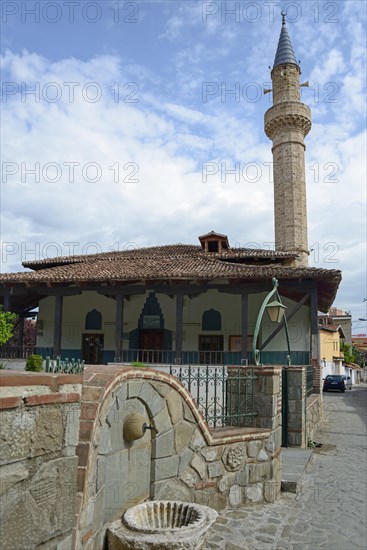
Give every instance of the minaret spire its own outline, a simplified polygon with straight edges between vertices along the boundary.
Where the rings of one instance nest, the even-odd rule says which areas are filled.
[[[282,10],[282,26],[274,63],[271,73],[273,89],[273,105],[265,114],[265,133],[272,140],[274,192],[275,230],[275,250],[298,253],[298,260],[294,261],[294,266],[304,267],[308,265],[307,210],[306,202],[305,153],[304,138],[311,129],[311,113],[309,108],[300,101],[300,67],[296,60],[286,25],[285,14]]]
[[[273,69],[277,66],[283,63],[289,63],[294,64],[298,66],[293,49],[286,25],[286,21],[285,18],[287,13],[281,12],[282,18],[282,27],[279,40],[275,58],[274,62]]]

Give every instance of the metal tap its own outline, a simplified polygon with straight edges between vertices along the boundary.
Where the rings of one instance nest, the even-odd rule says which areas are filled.
[[[155,431],[157,435],[159,433],[157,429],[154,426],[150,425],[150,426],[146,423],[144,423],[142,427],[142,430],[144,434],[148,429],[152,431]]]

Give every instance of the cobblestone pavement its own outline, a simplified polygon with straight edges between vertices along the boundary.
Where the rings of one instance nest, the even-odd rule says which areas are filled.
[[[308,465],[297,494],[283,493],[280,500],[275,504],[255,505],[250,507],[222,512],[209,532],[204,550],[256,550],[285,549],[308,550],[329,549],[338,550],[367,549],[367,536],[366,532],[367,514],[366,503],[367,499],[366,426],[367,384],[363,384],[344,394],[332,392],[324,394],[325,423],[315,438],[317,442],[323,443],[323,447],[315,451]]]

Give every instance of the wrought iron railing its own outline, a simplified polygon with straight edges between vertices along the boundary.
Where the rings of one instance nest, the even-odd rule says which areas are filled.
[[[241,353],[237,352],[223,351],[205,351],[201,350],[183,351],[179,360],[176,359],[176,354],[174,350],[154,350],[130,349],[121,351],[121,358],[116,359],[117,362],[133,362],[137,361],[152,364],[172,364],[176,363],[183,364],[221,365],[225,364],[232,365],[236,365],[241,364]]]
[[[73,359],[69,360],[67,357],[64,361],[59,357],[55,360],[49,358],[51,357],[46,357],[45,367],[45,371],[49,373],[57,373],[78,374],[82,374],[84,370],[84,361],[77,360]]]
[[[238,366],[201,366],[170,366],[170,373],[181,381],[193,397],[209,426],[213,428],[229,426],[253,426],[256,414],[254,404],[254,384],[255,378],[253,368]]]
[[[175,351],[169,350],[155,350],[133,349],[127,350],[122,350],[122,355],[121,359],[117,358],[117,362],[129,363],[130,362],[139,362],[153,364],[153,363],[160,364],[169,364],[174,363]]]
[[[306,392],[307,396],[313,393],[314,372],[313,366],[311,365],[307,365],[306,376]]]
[[[0,347],[0,358],[5,359],[26,359],[34,354],[41,355],[45,359],[48,355],[51,356],[54,349],[49,347],[27,346],[20,346],[8,345],[6,344]]]
[[[248,352],[247,357],[244,359],[241,352],[223,351],[187,350],[182,350],[180,360],[176,360],[176,354],[174,350],[152,350],[130,349],[128,350],[122,350],[120,358],[115,359],[116,362],[123,362],[125,363],[137,361],[152,364],[175,364],[190,365],[194,364],[199,365],[233,365],[254,364],[253,360],[252,353]],[[261,351],[261,359],[263,364],[287,364],[287,352],[273,352]],[[309,364],[310,358],[308,352],[300,351],[291,351],[291,359],[293,365],[305,365]]]
[[[114,358],[114,350],[110,350],[104,349],[103,354],[105,363],[114,361],[128,363],[139,361],[149,364],[181,364],[190,365],[194,364],[211,365],[234,365],[253,364],[252,352],[247,353],[247,358],[244,360],[241,352],[221,351],[186,350],[182,351],[180,359],[176,360],[176,354],[174,350],[149,350],[135,349],[123,350],[119,358]],[[41,355],[44,359],[48,356],[53,356],[53,347],[25,346],[16,346],[4,344],[0,349],[0,359],[27,359],[30,355],[35,354]],[[286,364],[286,356],[285,352],[271,352],[261,351],[262,364]],[[292,352],[292,364],[297,365],[307,365],[309,362],[309,353],[305,352]],[[61,357],[74,355],[75,356],[80,356],[80,349],[61,350]]]
[[[27,359],[31,355],[35,353],[35,346],[22,346],[4,345],[0,347],[0,358],[13,359]]]

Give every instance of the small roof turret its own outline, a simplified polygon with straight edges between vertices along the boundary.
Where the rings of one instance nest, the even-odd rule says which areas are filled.
[[[282,27],[279,40],[275,58],[274,62],[273,69],[278,66],[282,64],[294,64],[298,66],[290,39],[287,29],[286,24],[285,18],[286,14],[282,11],[281,13],[282,17]]]
[[[224,250],[229,248],[229,243],[227,235],[222,234],[212,231],[204,235],[198,237],[202,247],[206,252],[217,252],[221,253],[223,249]]]

